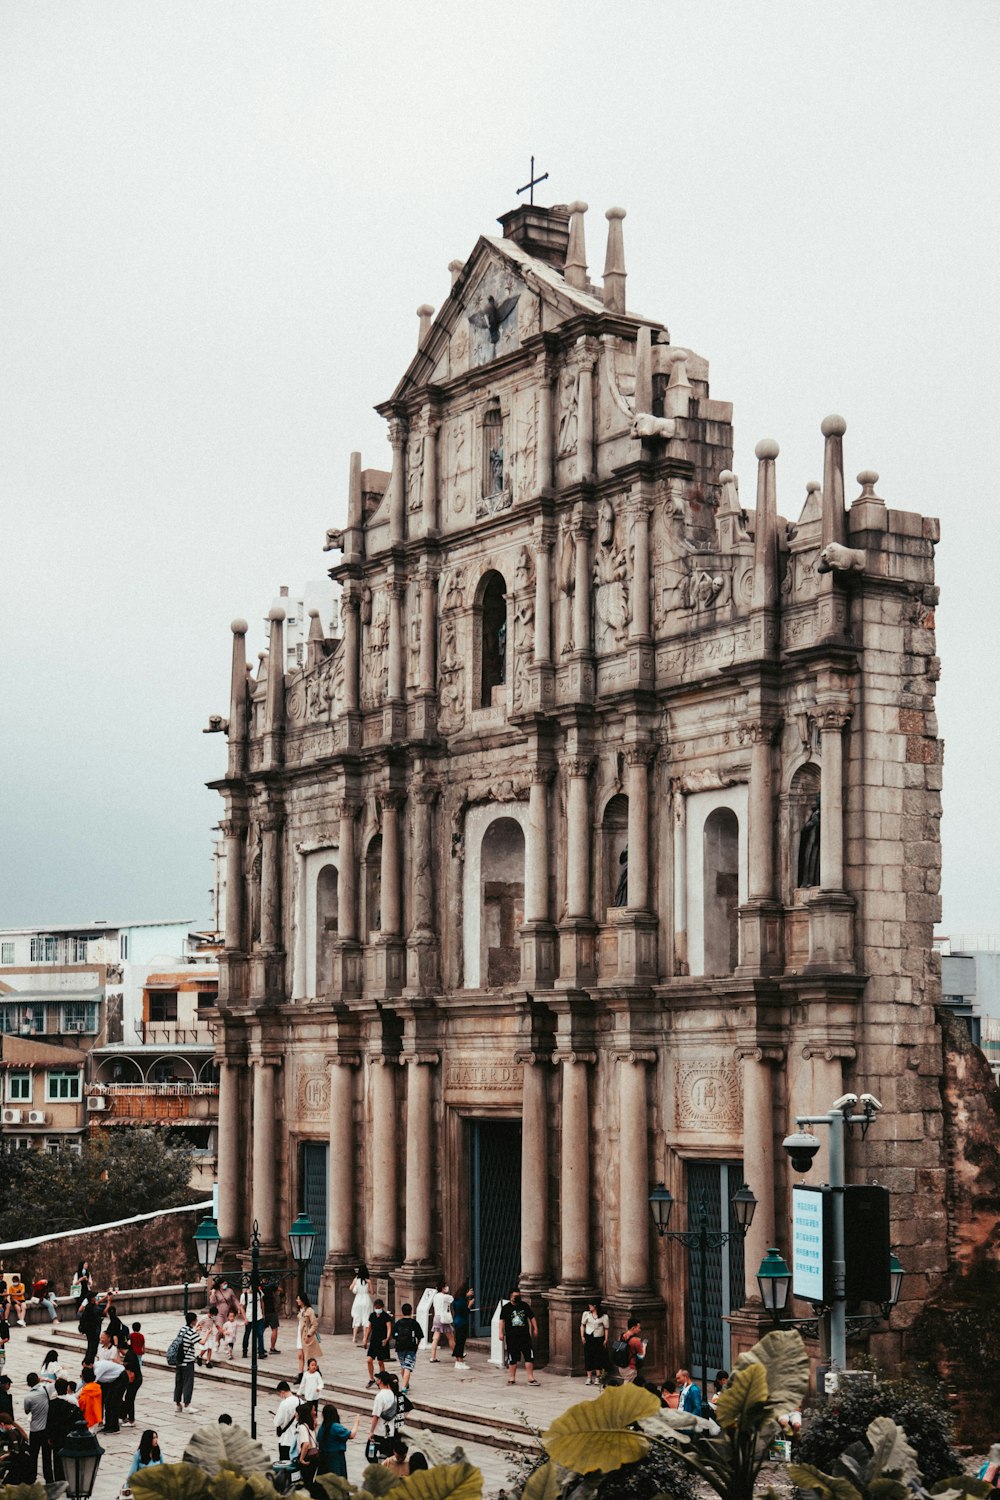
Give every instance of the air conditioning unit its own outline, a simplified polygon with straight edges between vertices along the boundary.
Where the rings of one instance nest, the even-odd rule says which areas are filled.
[[[22,1110],[14,1108],[3,1108],[2,1113],[2,1124],[20,1125],[22,1119]]]
[[[83,1033],[85,1029],[85,1023],[81,1021],[67,1022],[65,1029],[67,1033]]]
[[[31,1125],[45,1125],[47,1122],[47,1114],[43,1111],[33,1110],[28,1113],[27,1123]]]
[[[108,1106],[108,1101],[106,1097],[101,1095],[93,1095],[87,1097],[87,1108],[88,1112],[98,1112],[107,1110]]]

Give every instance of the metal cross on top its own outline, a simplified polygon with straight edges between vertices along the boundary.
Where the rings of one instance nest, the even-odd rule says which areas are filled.
[[[527,191],[530,193],[529,202],[533,207],[534,200],[533,193],[534,186],[548,179],[548,172],[538,177],[535,176],[535,159],[532,154],[530,161],[530,178],[529,182],[516,190],[517,196]]]

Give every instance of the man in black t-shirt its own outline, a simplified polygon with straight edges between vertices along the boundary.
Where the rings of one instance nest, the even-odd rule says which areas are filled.
[[[412,1305],[406,1301],[402,1306],[402,1317],[395,1322],[393,1333],[397,1355],[401,1369],[400,1389],[404,1391],[408,1388],[415,1366],[416,1355],[418,1347],[423,1338],[423,1331],[420,1324],[412,1315]]]
[[[388,1355],[388,1344],[393,1332],[393,1319],[387,1311],[381,1298],[376,1298],[365,1331],[365,1342],[369,1377],[368,1388],[376,1386],[374,1375],[374,1365],[377,1360],[380,1371],[384,1373],[386,1359]]]
[[[509,1299],[501,1309],[501,1335],[505,1348],[508,1367],[508,1384],[515,1384],[517,1364],[523,1359],[529,1384],[539,1385],[534,1376],[534,1357],[533,1346],[537,1336],[537,1325],[531,1306],[521,1298],[520,1291],[516,1288],[511,1291]]]

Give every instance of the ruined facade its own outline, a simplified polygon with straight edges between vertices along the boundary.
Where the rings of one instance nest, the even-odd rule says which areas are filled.
[[[342,634],[328,639],[315,618],[302,668],[284,672],[282,609],[272,609],[270,649],[255,678],[246,664],[245,623],[235,621],[225,798],[228,906],[220,992],[220,1228],[228,1247],[245,1247],[254,1217],[269,1247],[303,1205],[323,1229],[311,1276],[326,1326],[347,1327],[353,1264],[363,1256],[399,1306],[443,1274],[473,1277],[486,1318],[516,1275],[538,1311],[550,1362],[565,1370],[580,1364],[579,1311],[599,1291],[616,1318],[636,1306],[651,1337],[653,1369],[684,1356],[704,1315],[714,1362],[729,1365],[723,1313],[739,1305],[769,1244],[788,1249],[789,1172],[779,1145],[796,1112],[825,1111],[846,1088],[877,1094],[886,1111],[848,1159],[852,1176],[892,1187],[895,1243],[909,1274],[894,1323],[902,1329],[947,1259],[946,1190],[932,924],[938,913],[940,749],[934,715],[934,521],[887,505],[868,470],[845,501],[842,418],[823,421],[822,479],[778,513],[776,443],[760,442],[754,508],[732,472],[732,406],[710,395],[707,361],[672,342],[664,323],[626,311],[622,211],[611,209],[603,287],[588,279],[581,204],[564,210],[522,207],[502,218],[503,238],[481,237],[436,317],[422,307],[419,350],[381,414],[388,420],[392,473],[351,466],[346,527],[327,534],[342,592]],[[747,1243],[713,1259],[705,1308],[685,1250],[654,1238],[646,1199],[662,1179],[691,1221],[725,1222],[728,1198],[745,1177],[760,1202]]]

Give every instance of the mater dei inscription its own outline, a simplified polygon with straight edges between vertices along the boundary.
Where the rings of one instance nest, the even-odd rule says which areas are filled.
[[[521,1092],[524,1068],[513,1060],[489,1062],[470,1054],[452,1056],[447,1065],[445,1083],[446,1088],[451,1091]]]

